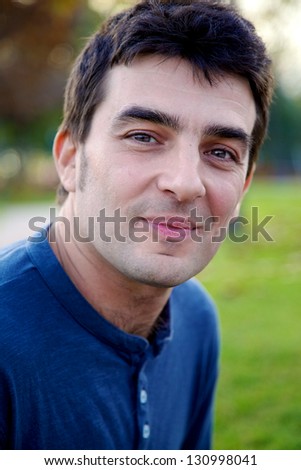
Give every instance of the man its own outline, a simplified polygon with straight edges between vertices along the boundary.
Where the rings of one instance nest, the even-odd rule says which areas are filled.
[[[215,308],[207,293],[192,277],[204,269],[220,245],[223,231],[237,211],[251,180],[257,155],[265,134],[272,91],[270,64],[264,46],[251,25],[231,7],[209,1],[145,0],[111,19],[93,36],[76,62],[67,85],[64,120],[54,142],[54,156],[60,180],[60,217],[53,222],[44,239],[40,236],[5,249],[1,255],[1,276],[0,447],[12,449],[206,449],[211,447],[213,401],[218,369],[218,336]]]

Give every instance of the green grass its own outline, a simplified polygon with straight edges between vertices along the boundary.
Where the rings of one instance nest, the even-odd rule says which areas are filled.
[[[0,191],[0,208],[6,206],[10,204],[20,204],[35,203],[53,201],[55,200],[55,189],[51,190],[44,190],[32,187],[25,185],[13,187],[13,186],[9,187],[5,190]]]
[[[301,181],[259,181],[254,183],[245,200],[242,214],[249,219],[252,205],[259,207],[259,219],[272,214],[274,218],[265,226],[274,241],[269,243],[260,236],[258,242],[235,243],[227,240],[213,261],[199,277],[216,300],[220,313],[222,341],[221,372],[217,394],[215,435],[214,448],[219,449],[301,449],[301,293]]]

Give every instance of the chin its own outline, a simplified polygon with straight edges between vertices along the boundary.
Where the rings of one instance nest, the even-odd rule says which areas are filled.
[[[181,269],[168,272],[164,272],[161,268],[160,271],[150,271],[142,273],[140,272],[139,274],[136,272],[132,279],[137,281],[140,283],[154,287],[161,288],[171,288],[179,285],[185,282],[200,272],[200,270],[190,270],[186,272]]]

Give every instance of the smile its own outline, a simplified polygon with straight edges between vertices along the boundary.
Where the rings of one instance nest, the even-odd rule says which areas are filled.
[[[192,232],[196,230],[196,224],[192,221],[187,218],[176,216],[158,216],[146,219],[149,225],[150,229],[153,233],[158,235],[158,238],[162,239],[166,241],[175,242],[179,242],[191,237]]]

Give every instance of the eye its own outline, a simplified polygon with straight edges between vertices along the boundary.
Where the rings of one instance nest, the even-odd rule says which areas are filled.
[[[209,151],[205,152],[206,155],[211,155],[218,159],[222,161],[238,161],[238,159],[235,153],[228,150],[229,149],[221,148],[216,148]]]
[[[135,132],[137,133],[133,133],[127,136],[127,139],[130,139],[137,142],[144,144],[148,144],[157,143],[157,140],[151,135],[147,133],[143,132]]]

